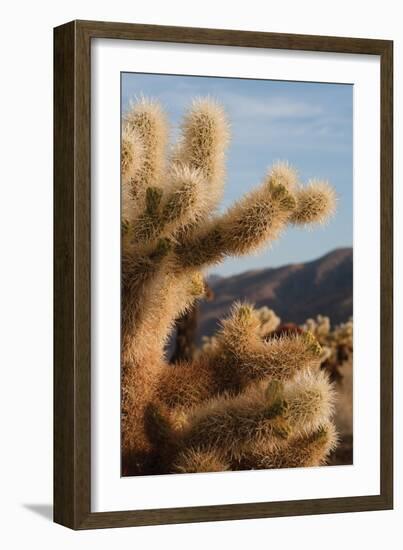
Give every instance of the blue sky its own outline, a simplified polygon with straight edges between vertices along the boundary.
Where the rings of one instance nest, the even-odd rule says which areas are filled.
[[[260,182],[270,165],[279,160],[286,160],[296,168],[304,182],[311,178],[326,179],[335,187],[338,197],[338,212],[327,226],[308,230],[291,228],[286,231],[279,240],[270,247],[254,256],[229,259],[211,271],[224,275],[250,270],[312,260],[338,247],[352,246],[352,150],[353,85],[187,76],[122,73],[122,111],[126,110],[130,101],[141,95],[159,100],[168,114],[172,128],[172,140],[177,136],[182,113],[195,96],[211,96],[224,106],[231,124],[231,141],[228,153],[227,178],[222,210]]]

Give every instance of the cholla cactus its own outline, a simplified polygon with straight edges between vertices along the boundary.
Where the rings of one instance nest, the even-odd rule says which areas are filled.
[[[258,334],[261,338],[264,338],[277,329],[281,322],[281,320],[274,311],[265,306],[254,310],[259,320],[259,325],[256,330]],[[217,336],[204,336],[202,339],[202,352],[204,353],[213,351],[217,345]]]
[[[202,270],[230,255],[248,254],[273,242],[289,224],[312,224],[324,221],[335,209],[334,191],[324,182],[312,182],[303,188],[294,169],[286,164],[278,164],[271,169],[258,187],[248,193],[225,213],[216,213],[224,184],[225,152],[229,139],[229,131],[223,109],[211,100],[196,100],[185,115],[180,142],[168,153],[168,125],[161,107],[153,102],[143,99],[131,107],[124,119],[122,145],[123,254],[122,263],[122,466],[124,475],[316,465],[321,464],[335,444],[336,438],[331,419],[333,392],[327,378],[318,371],[321,348],[312,334],[296,334],[266,340],[261,330],[262,320],[249,304],[236,304],[229,318],[224,320],[213,347],[191,362],[169,365],[165,359],[164,348],[176,318],[188,309],[205,292]],[[265,311],[265,327],[278,321]]]
[[[322,368],[328,370],[333,381],[341,381],[343,376],[339,369],[346,362],[352,357],[353,351],[353,321],[351,317],[348,321],[332,328],[329,317],[317,315],[316,319],[307,319],[305,323],[301,328],[314,334],[322,348],[321,362]]]

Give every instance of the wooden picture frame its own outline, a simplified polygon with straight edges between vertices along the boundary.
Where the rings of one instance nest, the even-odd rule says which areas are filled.
[[[101,528],[285,516],[391,509],[393,505],[393,374],[392,370],[393,328],[393,237],[392,233],[393,177],[393,42],[384,40],[284,34],[85,21],[74,21],[55,28],[54,33],[54,311],[54,521],[73,529]],[[90,181],[90,125],[91,41],[95,38],[104,38],[278,49],[363,54],[380,56],[381,74],[381,272],[381,449],[380,494],[367,496],[161,509],[91,512],[90,491],[91,468],[90,445],[91,424],[90,361],[91,351],[90,232],[91,210]]]

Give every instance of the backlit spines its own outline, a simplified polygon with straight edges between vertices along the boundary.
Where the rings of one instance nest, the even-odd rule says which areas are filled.
[[[125,115],[124,122],[128,132],[133,131],[143,146],[143,162],[132,179],[132,192],[135,197],[139,197],[146,192],[147,187],[160,187],[164,185],[162,179],[165,173],[166,167],[166,151],[168,135],[168,126],[166,116],[159,103],[142,97],[140,100],[133,104]]]
[[[185,267],[202,267],[218,263],[227,256],[235,255],[240,256],[252,253],[269,244],[278,238],[295,207],[295,199],[283,185],[279,185],[269,182],[262,185],[245,196],[220,217],[207,224],[205,228],[193,234],[190,239],[184,239],[177,248],[178,261]]]
[[[186,447],[206,448],[214,448],[221,449],[230,460],[241,457],[251,440],[262,439],[271,441],[273,446],[289,434],[284,431],[283,414],[285,410],[285,403],[280,399],[274,402],[269,403],[263,390],[258,387],[236,397],[229,395],[212,399],[190,413],[187,424],[183,431],[183,442]]]
[[[333,388],[328,379],[327,375],[322,371],[310,371],[300,372],[292,382],[286,385],[284,391],[284,398],[287,403],[287,418],[290,425],[295,429],[300,431],[305,430],[310,432],[317,429],[331,418],[333,414],[335,397]]]
[[[248,304],[237,304],[233,307],[232,314],[222,324],[222,329],[217,334],[213,354],[221,364],[221,369],[233,370],[233,378],[244,386],[253,381],[264,379],[288,380],[294,377],[297,373],[320,364],[321,348],[311,333],[295,334],[264,339],[261,333],[261,320],[257,312]]]
[[[315,223],[321,224],[326,222],[334,213],[336,209],[336,204],[337,198],[333,188],[327,182],[316,180],[311,180],[307,186],[300,189],[296,192],[296,207],[291,217],[291,222],[297,225],[309,225]]]
[[[337,445],[338,437],[333,423],[328,422],[311,433],[307,434],[299,434],[290,437],[286,444],[268,448],[265,441],[256,442],[250,446],[249,452],[241,461],[241,467],[248,469],[268,469],[279,468],[310,467],[319,466],[325,464],[330,452],[334,450]]]
[[[251,468],[271,467],[300,466],[304,465],[309,466],[322,464],[338,438],[331,420],[334,396],[332,387],[322,372],[316,372],[288,382],[284,384],[274,381],[267,386],[261,385],[251,387],[235,398],[229,394],[211,400],[190,412],[180,434],[182,448],[215,451],[228,463]]]
[[[182,124],[182,136],[177,151],[176,160],[194,170],[200,171],[205,180],[205,185],[208,191],[205,213],[210,213],[217,205],[221,197],[224,185],[225,175],[225,154],[229,139],[229,125],[223,109],[217,102],[210,98],[200,98],[195,100],[185,114]]]
[[[291,224],[307,225],[324,221],[333,211],[335,202],[334,191],[326,184],[314,182],[303,188],[295,170],[285,162],[275,164],[260,184],[221,214],[215,214],[225,181],[225,155],[229,140],[229,126],[223,109],[212,99],[197,99],[185,114],[178,145],[167,155],[168,125],[164,112],[158,103],[142,98],[125,115],[122,127],[122,232],[123,241],[122,280],[122,442],[124,474],[219,471],[235,469],[319,464],[324,461],[335,440],[331,420],[333,397],[331,386],[318,370],[322,351],[316,339],[310,333],[272,334],[280,321],[269,309],[263,316],[250,304],[236,304],[207,349],[191,362],[168,365],[166,347],[177,317],[187,311],[205,292],[203,269],[232,255],[243,256],[269,245]]]
[[[178,473],[196,473],[221,472],[231,470],[231,465],[221,456],[220,452],[216,448],[212,449],[200,449],[191,447],[191,448],[181,451],[175,459],[173,466],[173,472]]]
[[[244,255],[255,251],[278,238],[295,206],[295,200],[284,185],[270,181],[247,194],[224,215],[220,225],[226,236],[226,253],[234,255]]]

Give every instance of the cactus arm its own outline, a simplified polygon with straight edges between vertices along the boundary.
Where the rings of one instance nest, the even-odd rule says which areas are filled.
[[[295,225],[309,225],[315,223],[323,224],[331,218],[335,211],[337,198],[333,188],[326,182],[317,180],[309,181],[308,186],[298,189],[295,196],[296,200],[296,207],[289,221]]]
[[[265,182],[259,187],[247,195],[224,214],[210,223],[207,230],[198,232],[188,240],[184,240],[177,246],[175,251],[179,262],[183,267],[200,267],[217,263],[226,256],[233,255],[245,255],[258,249],[276,239],[284,227],[295,206],[294,198],[283,185],[270,181],[269,183]]]
[[[338,439],[333,423],[328,422],[308,435],[304,434],[300,434],[290,437],[286,443],[273,448],[273,446],[267,445],[265,441],[257,441],[252,443],[247,451],[237,463],[233,464],[233,468],[242,469],[266,469],[281,468],[310,467],[319,466],[326,463],[326,460],[332,450],[336,447]]]
[[[190,414],[182,435],[183,444],[185,448],[212,448],[225,449],[226,456],[231,460],[240,457],[253,438],[269,440],[274,447],[280,439],[288,436],[288,432],[284,430],[284,421],[282,416],[285,410],[285,404],[281,399],[270,402],[266,399],[265,393],[259,389],[236,397],[224,396],[210,400]]]
[[[176,460],[177,468],[184,470],[186,458],[190,449],[195,453],[215,453],[223,460],[239,468],[288,467],[318,465],[324,460],[335,443],[337,437],[332,423],[328,420],[334,397],[332,387],[322,375],[311,375],[305,380],[306,386],[302,386],[301,381],[296,383],[290,382],[284,386],[274,382],[266,388],[256,386],[236,397],[226,396],[210,400],[189,414],[182,433],[182,450]],[[306,398],[309,391],[316,396],[312,399]]]
[[[131,179],[131,191],[133,195],[137,199],[137,203],[141,202],[147,188],[152,187],[161,187],[165,168],[165,158],[168,134],[168,127],[166,118],[162,109],[158,103],[143,98],[132,106],[126,114],[124,118],[124,124],[128,132],[135,132],[142,144],[142,162],[138,169]]]
[[[217,334],[214,349],[204,354],[197,360],[189,364],[180,364],[162,371],[162,378],[158,393],[160,400],[171,408],[179,407],[186,408],[200,403],[204,400],[228,391],[234,394],[238,394],[252,383],[262,380],[268,381],[273,380],[284,381],[292,379],[299,373],[311,368],[318,368],[320,363],[321,349],[315,338],[307,333],[297,334],[286,337],[272,338],[267,341],[261,338],[258,332],[260,321],[252,307],[246,304],[236,304],[229,318],[223,321],[221,331]]]
[[[168,238],[175,239],[176,233],[185,227],[195,223],[200,217],[204,210],[207,196],[203,178],[200,171],[193,170],[185,166],[178,166],[172,168],[168,178],[169,190],[163,194],[162,190],[157,187],[147,187],[145,194],[145,209],[134,218],[130,226],[131,242],[140,246],[147,246],[158,238]]]
[[[164,240],[160,240],[154,249],[141,256],[134,256],[131,254],[124,254],[122,258],[122,337],[123,355],[127,348],[131,346],[131,341],[133,337],[134,328],[141,314],[144,313],[147,302],[147,295],[150,287],[160,275],[164,265],[168,261],[168,257],[170,246],[168,241]]]
[[[173,156],[173,164],[187,166],[191,169],[200,172],[204,179],[207,192],[203,214],[210,215],[217,206],[222,195],[225,176],[225,153],[229,140],[229,128],[224,111],[220,105],[211,99],[196,99],[186,113],[181,126],[182,135]]]
[[[264,340],[261,335],[261,320],[257,311],[250,305],[246,303],[235,303],[229,316],[222,323],[221,329],[216,336],[216,345],[213,353],[216,357],[218,362],[222,362],[227,357],[229,361],[235,362],[246,376],[249,370],[257,372],[263,368],[263,375],[268,376],[271,372],[271,377],[281,380],[289,379],[298,371],[310,366],[319,366],[321,352],[321,348],[316,339],[311,333],[297,333],[284,337],[272,337]]]

